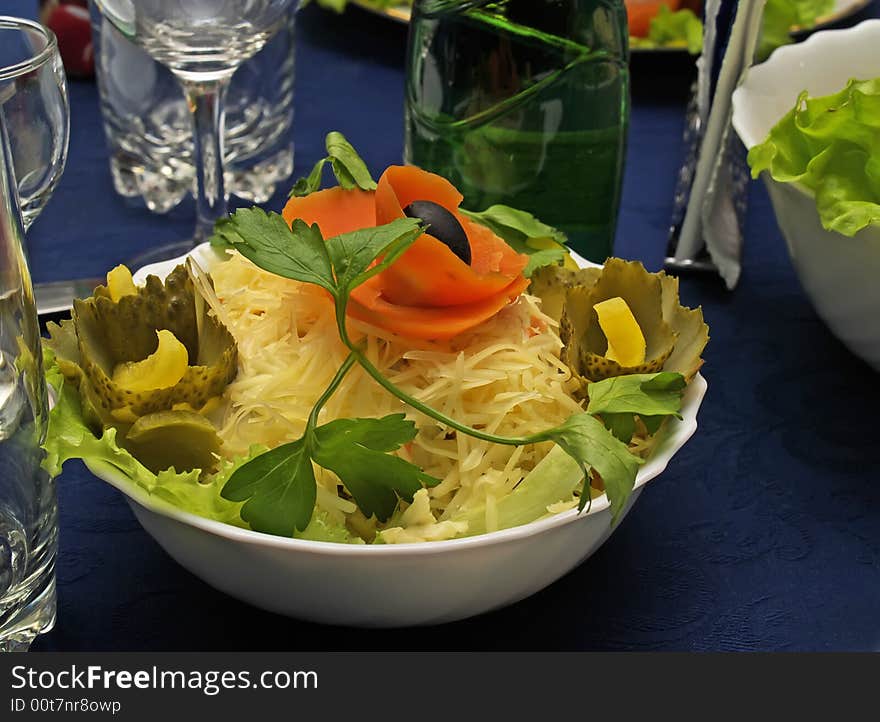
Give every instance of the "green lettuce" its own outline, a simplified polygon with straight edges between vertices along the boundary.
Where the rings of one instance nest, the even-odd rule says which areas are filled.
[[[556,446],[530,471],[511,493],[496,501],[497,531],[532,522],[548,514],[547,507],[555,503],[571,501],[584,481],[584,469],[560,447]],[[490,531],[486,525],[486,509],[484,505],[479,506],[451,517],[452,522],[467,522],[467,531],[461,536],[475,536]]]
[[[138,461],[132,454],[117,443],[115,427],[107,427],[99,437],[94,434],[86,421],[77,388],[65,379],[57,365],[53,351],[44,345],[44,363],[47,381],[51,386],[54,403],[50,412],[48,433],[44,443],[45,457],[42,465],[51,476],[59,476],[67,460],[78,459],[98,465],[108,465],[121,472],[133,487],[148,494],[152,502],[159,506],[167,505],[204,518],[248,529],[240,514],[242,503],[224,499],[220,492],[233,473],[246,462],[265,451],[264,447],[252,447],[249,456],[221,462],[217,472],[199,481],[200,469],[177,474],[172,468],[155,474]],[[310,540],[359,543],[345,527],[335,522],[324,512],[316,511],[308,527],[296,537]]]
[[[632,37],[630,41],[632,46],[645,48],[660,47],[685,47],[692,55],[698,55],[702,51],[703,33],[703,25],[699,17],[689,9],[683,9],[673,12],[666,5],[662,5],[655,17],[651,19],[647,38],[640,38]]]
[[[776,48],[793,42],[791,35],[792,29],[808,29],[814,26],[817,19],[833,10],[834,6],[834,0],[767,0],[764,9],[760,39],[756,53],[757,60],[762,61]]]
[[[840,92],[827,96],[812,98],[805,91],[800,94],[794,107],[771,130],[767,140],[749,150],[748,159],[753,178],[766,170],[775,181],[799,183],[814,193],[822,225],[828,230],[851,236],[866,227],[880,221],[880,79],[861,81],[852,78]]]

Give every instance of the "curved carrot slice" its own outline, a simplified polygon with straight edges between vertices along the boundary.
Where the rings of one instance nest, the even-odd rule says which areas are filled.
[[[383,224],[404,216],[403,209],[415,200],[430,200],[450,210],[456,210],[463,200],[463,195],[447,180],[441,176],[423,170],[414,166],[389,166],[382,175],[377,185],[376,194],[376,208],[377,224]]]
[[[393,304],[404,306],[441,307],[468,304],[491,297],[509,285],[521,272],[527,262],[526,257],[517,253],[487,228],[457,215],[468,237],[472,254],[472,265],[465,264],[444,244],[428,233],[423,235],[390,267],[381,274],[383,294]],[[390,166],[380,178],[376,192],[376,224],[383,224],[404,216],[403,208],[414,200],[430,200],[455,213],[462,199],[461,195],[446,179],[413,166]]]
[[[396,305],[385,298],[380,283],[374,283],[378,276],[354,290],[348,308],[348,314],[352,317],[404,337],[426,340],[446,340],[472,328],[492,317],[522,293],[528,285],[528,280],[520,276],[499,292],[480,301],[443,308],[435,307],[417,307]]]
[[[357,189],[347,190],[338,186],[318,191],[303,197],[292,197],[283,208],[282,215],[289,226],[294,219],[301,219],[310,225],[317,223],[325,239],[344,233],[376,225],[376,217],[374,192]]]
[[[454,213],[463,227],[470,242],[472,254],[471,267],[477,274],[500,273],[511,278],[520,274],[528,261],[527,256],[513,251],[508,244],[494,233],[491,229],[460,214]]]
[[[530,282],[521,275],[528,258],[517,253],[489,229],[456,212],[463,196],[442,177],[409,166],[392,166],[382,175],[375,193],[336,187],[316,192],[304,197],[290,199],[282,212],[289,225],[297,218],[310,224],[317,223],[324,238],[385,223],[404,216],[403,207],[415,200],[430,200],[445,207],[455,214],[467,234],[472,253],[472,265],[464,264],[445,244],[425,233],[389,268],[352,291],[348,307],[349,316],[402,336],[425,340],[445,340],[472,328],[489,319],[523,292]]]

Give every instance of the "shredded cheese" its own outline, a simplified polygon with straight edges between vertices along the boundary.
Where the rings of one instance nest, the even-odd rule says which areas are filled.
[[[524,295],[476,329],[446,343],[412,342],[351,320],[349,328],[354,338],[365,341],[368,358],[396,385],[418,399],[465,424],[505,436],[523,436],[558,424],[581,409],[565,389],[571,373],[558,357],[561,347],[554,321],[541,312],[536,298]],[[239,346],[239,374],[225,393],[226,407],[220,432],[225,456],[246,454],[252,443],[273,447],[301,436],[311,409],[347,355],[336,330],[332,301],[321,289],[267,273],[235,252],[230,260],[213,268],[212,278],[229,327]],[[462,531],[444,521],[459,512],[482,505],[494,517],[496,501],[509,493],[551,448],[550,442],[520,448],[489,443],[453,431],[403,405],[358,367],[352,369],[321,412],[320,423],[342,417],[376,417],[403,411],[417,424],[419,435],[399,453],[442,481],[425,493],[418,515],[404,513],[389,521],[383,537],[388,542],[454,536]],[[319,493],[318,504],[334,515],[351,514],[351,502],[339,496],[340,482],[331,472],[316,468],[318,482],[327,494]],[[328,503],[328,498],[337,498],[344,504]]]

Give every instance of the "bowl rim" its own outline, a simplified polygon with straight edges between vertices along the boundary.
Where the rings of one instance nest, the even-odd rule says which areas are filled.
[[[206,518],[180,508],[150,493],[130,480],[120,469],[105,461],[84,460],[85,466],[98,478],[116,488],[129,501],[150,512],[225,539],[275,549],[291,550],[327,555],[366,555],[380,557],[418,554],[431,555],[499,544],[540,534],[556,527],[600,516],[610,517],[610,504],[605,494],[595,498],[584,512],[571,509],[510,528],[452,539],[388,544],[355,544],[276,536]],[[646,483],[660,475],[674,456],[697,430],[697,414],[708,387],[705,379],[698,371],[686,387],[682,407],[682,418],[668,420],[661,440],[638,472],[628,504],[627,512]],[[163,273],[160,269],[178,264],[185,256],[141,268],[133,275],[136,282],[145,279],[146,275]],[[203,243],[187,255],[218,258],[222,252]],[[590,263],[573,252],[573,256],[580,264],[599,265]]]

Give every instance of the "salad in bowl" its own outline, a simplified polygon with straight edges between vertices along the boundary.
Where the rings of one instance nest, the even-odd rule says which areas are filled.
[[[559,232],[522,211],[496,205],[479,213],[460,208],[461,194],[444,179],[411,166],[390,166],[376,182],[346,139],[334,132],[327,136],[328,156],[297,184],[282,214],[244,208],[217,224],[214,238],[187,257],[136,273],[117,266],[90,298],[76,302],[71,319],[49,328],[45,363],[57,400],[50,419],[46,466],[53,474],[74,457],[125,493],[142,523],[176,559],[220,589],[269,609],[317,620],[370,625],[412,624],[461,618],[519,599],[549,583],[589,555],[609,535],[641,490],[694,431],[696,411],[706,387],[699,371],[709,334],[700,310],[682,307],[675,278],[647,272],[639,263],[610,258],[601,267],[576,259]],[[321,190],[324,164],[330,164],[339,184]]]
[[[880,62],[872,50],[880,39],[880,20],[869,20],[847,29],[818,32],[799,45],[778,49],[767,61],[751,68],[745,81],[733,94],[733,126],[748,150],[748,160],[753,176],[762,178],[768,190],[777,221],[802,286],[820,316],[836,336],[853,352],[880,371],[880,328],[875,320],[880,306],[880,288],[876,280],[880,270],[880,174],[877,169],[878,138],[877,119],[880,106]]]

